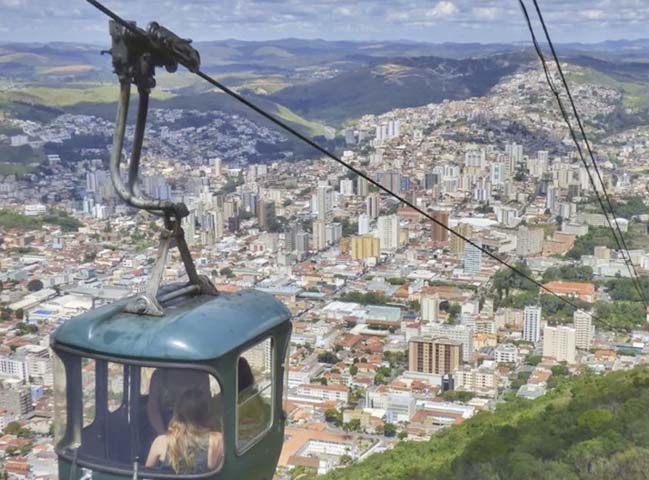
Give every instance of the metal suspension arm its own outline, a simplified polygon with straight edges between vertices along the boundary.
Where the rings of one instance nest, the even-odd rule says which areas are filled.
[[[188,210],[185,204],[146,198],[142,196],[137,183],[139,171],[140,158],[143,141],[147,115],[149,93],[145,91],[140,91],[140,101],[133,147],[129,169],[128,186],[123,183],[120,169],[128,113],[131,84],[120,80],[120,94],[110,162],[111,179],[116,191],[120,198],[133,207],[150,211],[161,212],[179,219],[188,215]]]

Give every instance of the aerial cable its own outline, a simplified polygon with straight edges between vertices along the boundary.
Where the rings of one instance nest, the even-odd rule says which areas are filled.
[[[628,258],[627,268],[629,263],[633,269],[632,274],[638,279],[639,291],[641,297],[646,308],[648,304],[645,291],[641,283],[635,266],[633,262],[624,236],[621,230],[612,204],[594,155],[582,121],[577,109],[576,105],[565,76],[553,43],[537,0],[533,0],[534,5],[557,68],[582,136],[604,194],[605,199],[608,205],[616,227],[617,232],[627,254]]]
[[[432,222],[480,251],[495,261],[559,300],[577,311],[584,309],[574,302],[558,294],[521,270],[477,243],[451,228],[405,198],[387,188],[367,174],[358,169],[298,131],[274,115],[266,111],[251,101],[200,70],[192,72],[229,96],[238,101],[290,134],[359,176],[377,188],[420,214]],[[133,25],[120,17],[95,0],[86,0],[125,28],[139,36],[143,36],[142,32]],[[614,327],[598,317],[592,312],[588,312],[592,319],[596,319],[614,329]]]
[[[586,170],[589,180],[616,244],[631,275],[632,280],[641,300],[646,308],[649,306],[640,283],[638,275],[616,218],[593,154],[583,128],[582,123],[571,95],[557,57],[555,60],[560,71],[563,83],[568,93],[574,112],[587,145],[590,156],[597,172],[599,181],[604,192],[620,238],[618,236],[611,220],[607,209],[597,188],[596,183],[582,149],[559,92],[555,85],[546,63],[545,57],[536,37],[528,12],[523,0],[518,0],[530,32],[536,52],[541,62],[547,82],[557,101],[561,114],[569,129],[571,137],[577,149],[580,158]]]

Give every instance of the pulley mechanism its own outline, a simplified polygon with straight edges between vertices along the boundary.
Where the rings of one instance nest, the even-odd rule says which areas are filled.
[[[117,193],[127,204],[163,217],[165,230],[162,232],[157,257],[144,292],[138,296],[125,307],[127,312],[160,316],[164,314],[161,303],[182,295],[194,293],[217,294],[216,289],[207,277],[198,275],[185,239],[181,221],[190,214],[186,204],[149,198],[142,193],[138,182],[140,162],[148,111],[150,91],[155,87],[155,67],[163,67],[169,72],[175,72],[180,64],[192,72],[198,72],[200,67],[200,55],[191,45],[191,40],[181,38],[153,21],[146,30],[140,28],[132,21],[126,25],[111,19],[109,24],[112,41],[111,53],[114,70],[120,81],[120,94],[110,162],[111,179]],[[169,249],[178,247],[190,284],[159,297],[158,293]],[[139,105],[128,174],[127,185],[122,179],[120,168],[130,99],[131,85],[138,87]]]

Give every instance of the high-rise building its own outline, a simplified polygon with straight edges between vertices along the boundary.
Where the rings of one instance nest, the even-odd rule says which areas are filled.
[[[594,334],[594,327],[592,323],[592,317],[591,313],[580,310],[576,310],[573,315],[573,319],[575,331],[575,340],[576,348],[587,350],[591,348],[592,341]]]
[[[325,221],[330,217],[333,210],[334,202],[334,193],[332,188],[328,185],[319,185],[316,194],[313,196],[312,203],[313,212],[317,215],[317,219]]]
[[[435,222],[432,227],[432,232],[433,242],[438,243],[444,243],[448,241],[448,231],[440,225]],[[433,218],[440,223],[446,227],[448,227],[448,223],[449,215],[448,211],[433,211]]]
[[[366,214],[360,214],[358,218],[358,235],[366,235],[369,233],[370,219],[368,215]]]
[[[505,165],[502,163],[492,163],[490,170],[490,174],[491,184],[496,186],[504,184],[505,180]]]
[[[362,197],[366,197],[369,193],[369,185],[368,181],[364,178],[360,176],[358,176],[356,181],[356,185],[357,195]]]
[[[574,328],[565,326],[558,326],[556,327],[545,327],[543,330],[543,356],[553,358],[560,362],[566,362],[570,364],[574,364],[576,355],[576,332]]]
[[[267,230],[272,227],[275,223],[275,203],[263,200],[259,200],[257,204],[257,216],[259,225],[262,230]]]
[[[326,223],[322,220],[315,220],[312,227],[313,229],[312,235],[313,245],[313,250],[321,250],[325,249],[327,245],[326,240]]]
[[[466,362],[471,361],[474,352],[473,339],[474,331],[473,327],[465,325],[453,325],[434,323],[423,324],[421,328],[421,335],[433,338],[442,337],[462,343],[462,360]]]
[[[427,190],[431,190],[435,186],[439,184],[440,177],[439,174],[430,172],[432,173],[426,173],[424,177],[424,188]]]
[[[351,238],[351,255],[354,260],[362,260],[373,257],[378,257],[380,253],[380,243],[378,239],[370,235],[366,235],[362,236],[356,236]]]
[[[450,235],[449,241],[451,252],[461,257],[464,254],[467,243],[457,235]],[[465,237],[471,239],[473,232],[471,224],[461,223],[454,229],[459,233]]]
[[[464,272],[470,275],[479,274],[482,268],[482,250],[478,247],[482,247],[482,243],[479,239],[475,241],[476,247],[472,244],[466,244],[465,248],[464,261]]]
[[[296,235],[296,253],[301,257],[307,253],[309,249],[309,233],[299,230]]]
[[[183,229],[185,233],[185,239],[188,246],[193,246],[195,242],[196,228],[196,216],[194,212],[190,212],[190,214],[184,219],[182,223],[183,225]]]
[[[378,237],[380,241],[380,247],[382,251],[393,251],[399,248],[400,238],[400,233],[399,220],[397,215],[390,215],[388,216],[382,216],[378,218]]]
[[[372,219],[378,218],[379,214],[379,209],[380,201],[379,203],[380,198],[378,192],[373,192],[367,196],[366,203],[366,212],[368,216]]]
[[[439,296],[435,295],[426,295],[421,298],[421,316],[423,321],[428,322],[437,323],[439,320],[439,305],[440,301]]]
[[[353,180],[346,178],[345,178],[340,181],[340,193],[345,196],[350,196],[354,195],[354,184]]]
[[[441,375],[454,372],[459,368],[462,362],[463,355],[462,350],[463,346],[461,342],[456,341],[445,338],[415,337],[409,341],[409,370],[415,372]]]
[[[342,237],[342,224],[336,222],[331,224],[327,224],[325,228],[325,240],[327,245],[332,245],[338,242]]]
[[[535,343],[540,340],[541,326],[541,313],[542,311],[540,306],[526,306],[524,310],[524,315],[523,338],[526,341]]]

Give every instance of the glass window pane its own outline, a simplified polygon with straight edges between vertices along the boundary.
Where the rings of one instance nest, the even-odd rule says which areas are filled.
[[[90,359],[83,359],[82,364],[81,372],[82,388],[84,393],[82,406],[83,412],[83,426],[84,428],[92,424],[95,419],[96,400],[95,389],[96,388],[95,375],[96,365],[94,360]]]
[[[237,450],[242,451],[253,445],[270,427],[272,422],[273,389],[273,348],[272,339],[268,338],[243,353],[238,362],[238,394],[237,417]]]
[[[109,412],[115,412],[123,404],[124,396],[124,365],[110,362],[108,365],[108,408]]]
[[[121,470],[127,475],[138,461],[138,469],[145,478],[155,478],[158,473],[181,478],[185,475],[212,473],[220,470],[223,460],[222,418],[223,410],[220,383],[205,371],[189,368],[146,367],[91,359],[81,359],[81,377],[73,383],[82,405],[81,439],[74,444],[62,433],[65,427],[65,375],[57,373],[55,386],[57,411],[57,439],[62,439],[61,447],[78,448],[78,459]],[[60,360],[55,368],[63,370]]]
[[[149,395],[149,387],[152,376],[156,369],[149,367],[142,367],[140,370],[141,379],[140,390],[140,395]]]
[[[53,358],[54,392],[54,410],[55,414],[54,425],[54,429],[55,445],[58,445],[64,438],[67,426],[67,419],[66,374],[64,364],[56,353]]]

